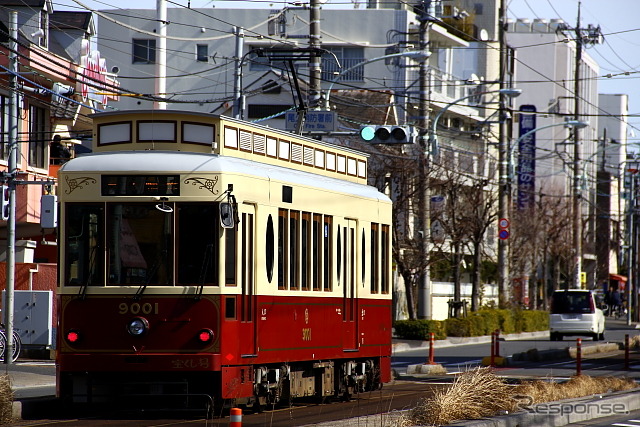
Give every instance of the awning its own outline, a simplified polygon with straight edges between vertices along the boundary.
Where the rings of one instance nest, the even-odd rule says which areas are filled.
[[[609,279],[611,280],[615,280],[625,282],[628,280],[626,276],[624,276],[616,274],[609,274]]]

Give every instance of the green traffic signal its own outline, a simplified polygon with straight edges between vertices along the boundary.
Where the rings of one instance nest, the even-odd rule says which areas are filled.
[[[376,136],[375,131],[375,127],[373,126],[363,126],[360,130],[360,135],[363,140],[368,142],[373,140]]]

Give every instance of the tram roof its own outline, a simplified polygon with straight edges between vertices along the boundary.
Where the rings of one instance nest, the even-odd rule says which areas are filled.
[[[85,154],[67,162],[60,169],[61,173],[89,172],[100,173],[125,173],[129,174],[144,173],[170,174],[175,173],[183,174],[202,173],[224,173],[248,175],[263,179],[294,183],[298,185],[318,188],[370,198],[389,201],[388,197],[372,186],[360,184],[289,168],[260,163],[240,158],[222,156],[213,154],[167,151],[117,151]]]

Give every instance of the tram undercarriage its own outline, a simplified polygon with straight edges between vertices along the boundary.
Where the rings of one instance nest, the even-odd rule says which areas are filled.
[[[316,361],[253,366],[253,396],[224,396],[222,391],[225,380],[219,372],[195,373],[188,375],[156,372],[142,373],[67,373],[61,376],[61,397],[66,403],[99,405],[116,403],[123,408],[168,409],[185,409],[240,406],[248,407],[258,411],[288,404],[297,399],[312,399],[325,402],[335,398],[348,400],[359,393],[381,389],[379,361],[372,358],[332,361]]]

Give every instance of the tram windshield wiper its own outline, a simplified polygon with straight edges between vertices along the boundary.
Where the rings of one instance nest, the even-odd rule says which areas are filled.
[[[201,269],[199,280],[199,288],[195,296],[196,301],[197,300],[201,299],[206,278],[208,270],[212,260],[211,260],[213,252],[213,244],[209,242],[206,246],[204,253]]]
[[[89,264],[89,268],[87,274],[86,281],[85,279],[80,287],[78,295],[81,300],[87,299],[86,297],[88,286],[95,271],[95,256],[97,252],[97,247],[93,246],[91,249],[89,256],[90,261]]]
[[[147,271],[145,279],[145,283],[140,286],[136,292],[133,298],[135,300],[140,300],[147,287],[160,266],[160,259],[157,259],[155,264],[153,265],[151,269]]]

